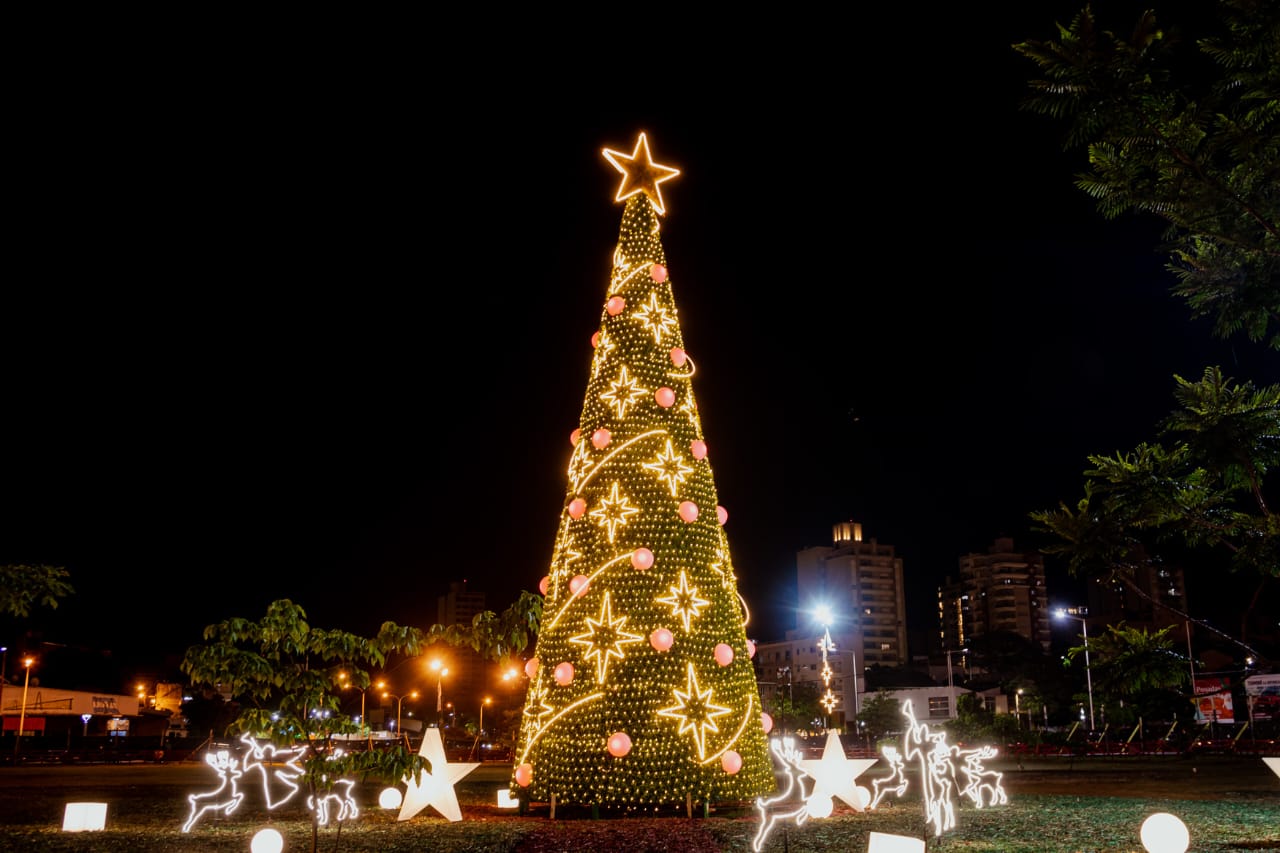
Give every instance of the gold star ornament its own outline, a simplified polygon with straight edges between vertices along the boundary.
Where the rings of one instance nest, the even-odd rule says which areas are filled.
[[[645,133],[641,132],[638,138],[634,151],[630,154],[607,148],[603,149],[603,155],[623,176],[614,200],[620,202],[642,191],[650,200],[659,214],[666,214],[660,186],[664,182],[680,174],[680,170],[653,162]]]

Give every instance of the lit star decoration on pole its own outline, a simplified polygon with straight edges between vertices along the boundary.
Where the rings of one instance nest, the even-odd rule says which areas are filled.
[[[621,202],[638,193],[645,193],[659,214],[666,214],[661,192],[661,184],[679,175],[680,170],[653,162],[646,135],[640,132],[634,151],[630,154],[607,148],[603,149],[603,156],[623,175],[614,200]]]
[[[411,775],[405,778],[407,788],[398,818],[398,822],[411,819],[428,806],[432,806],[451,822],[457,822],[463,820],[454,787],[455,783],[480,766],[480,762],[470,763],[447,763],[439,728],[427,728],[419,753],[430,763],[430,771],[422,770],[420,782]]]

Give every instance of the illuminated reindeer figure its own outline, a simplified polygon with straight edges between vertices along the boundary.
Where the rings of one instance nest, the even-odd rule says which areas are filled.
[[[984,746],[977,750],[963,753],[965,762],[960,771],[968,782],[960,793],[970,798],[978,808],[984,807],[984,790],[986,794],[986,804],[990,805],[1007,804],[1008,798],[1002,786],[1002,772],[984,769],[982,762],[986,759],[994,758],[997,754],[996,747]]]
[[[237,810],[245,796],[237,790],[237,781],[243,774],[239,761],[231,756],[227,750],[220,750],[215,753],[206,753],[205,760],[216,772],[221,782],[216,789],[203,793],[191,794],[187,798],[191,806],[191,813],[182,828],[182,832],[188,832],[199,818],[209,811],[222,811],[226,816]]]
[[[318,796],[314,795],[308,796],[307,801],[308,808],[315,812],[318,826],[327,826],[331,816],[331,809],[337,807],[333,818],[340,822],[347,819],[353,819],[359,816],[359,809],[352,792],[355,782],[348,778],[339,778],[333,784],[334,789],[342,789],[342,793],[327,792]],[[345,752],[337,748],[329,760],[340,758]],[[327,774],[324,779],[328,779]]]

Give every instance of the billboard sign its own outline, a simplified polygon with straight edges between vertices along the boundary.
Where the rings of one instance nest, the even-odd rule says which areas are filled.
[[[1235,723],[1232,696],[1228,679],[1213,677],[1196,677],[1195,682],[1195,710],[1197,723]]]

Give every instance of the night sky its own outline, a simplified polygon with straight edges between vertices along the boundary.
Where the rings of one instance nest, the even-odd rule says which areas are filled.
[[[914,632],[930,629],[937,584],[965,552],[982,551],[1000,534],[1033,545],[1027,513],[1079,498],[1087,454],[1130,449],[1172,408],[1173,373],[1196,378],[1210,363],[1258,384],[1280,381],[1275,354],[1242,339],[1220,341],[1171,294],[1155,221],[1105,222],[1070,181],[1084,154],[1061,151],[1061,128],[1016,107],[1034,67],[1009,48],[1023,38],[1051,38],[1077,5],[1052,2],[1008,16],[969,7],[932,16],[927,31],[910,33],[913,68],[874,58],[869,39],[904,40],[870,24],[840,52],[796,61],[764,51],[755,63],[660,62],[649,77],[632,57],[611,89],[518,73],[490,91],[439,59],[400,75],[382,67],[304,74],[274,66],[171,78],[138,65],[68,84],[51,123],[29,125],[25,138],[45,185],[12,240],[22,256],[0,296],[4,453],[0,460],[0,562],[65,565],[78,593],[8,631],[36,628],[47,641],[90,644],[147,659],[197,643],[204,625],[233,616],[256,618],[277,597],[301,603],[317,626],[371,633],[385,620],[427,628],[448,582],[466,578],[499,611],[546,572],[566,485],[565,473],[622,213],[603,146],[629,150],[646,130],[656,160],[684,170],[666,185],[663,238],[712,463],[740,585],[755,615],[749,635],[771,640],[795,624],[794,552],[829,542],[832,524],[850,519],[903,556]]]

